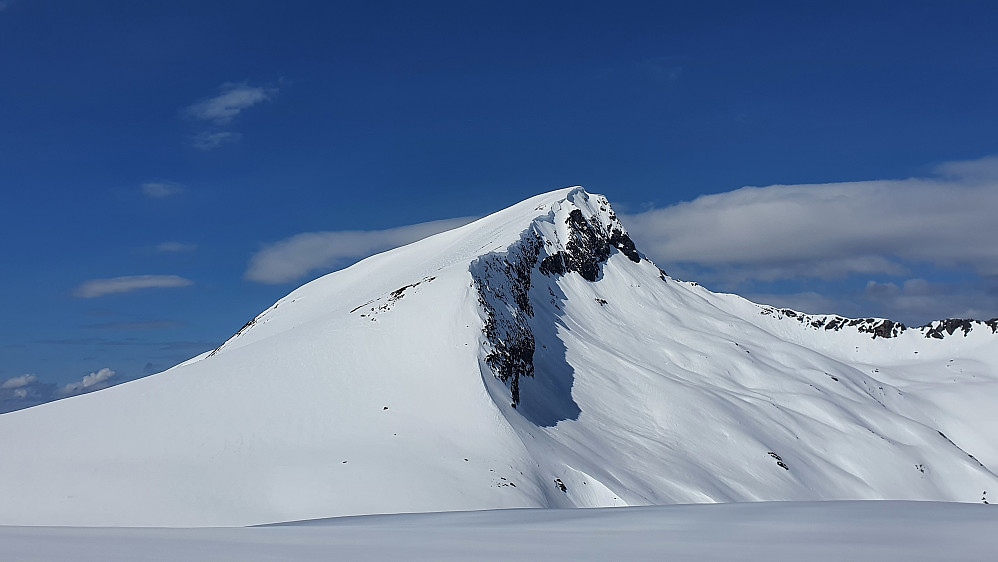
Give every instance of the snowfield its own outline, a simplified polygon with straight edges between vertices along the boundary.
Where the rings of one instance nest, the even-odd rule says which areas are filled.
[[[261,313],[222,346],[157,375],[89,394],[0,415],[0,526],[227,527],[382,513],[817,500],[917,500],[982,504],[998,493],[998,408],[998,322],[966,322],[905,329],[888,321],[806,315],[756,304],[671,278],[640,254],[604,197],[569,188],[538,196],[468,225],[389,251],[306,284]],[[523,511],[361,518],[276,528],[179,530],[147,529],[0,528],[4,559],[30,559],[32,548],[50,559],[85,548],[123,559],[138,551],[157,556],[164,541],[177,546],[168,558],[187,558],[203,547],[234,559],[286,558],[281,548],[300,548],[294,558],[318,557],[329,548],[398,559],[400,553],[377,539],[381,528],[392,545],[426,546],[426,558],[467,557],[476,547],[491,556],[625,558],[655,552],[725,558],[734,553],[796,553],[815,560],[824,544],[835,560],[886,548],[915,557],[942,551],[980,555],[996,513],[985,506],[887,502],[664,507],[605,511]]]
[[[221,561],[338,560],[472,560],[481,561],[538,560],[735,560],[768,562],[774,560],[910,562],[952,560],[989,562],[995,558],[993,534],[998,525],[998,510],[983,505],[919,502],[784,502],[764,503],[660,506],[605,509],[565,510],[541,509],[350,517],[270,527],[168,529],[139,528],[0,527],[0,559],[26,561],[78,560],[131,561]]]

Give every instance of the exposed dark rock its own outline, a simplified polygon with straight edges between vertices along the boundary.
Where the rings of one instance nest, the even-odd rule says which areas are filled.
[[[930,338],[943,339],[943,332],[949,335],[953,335],[956,330],[962,329],[965,337],[972,330],[973,326],[977,321],[966,319],[947,319],[931,323],[925,327],[929,329],[925,333],[925,338]],[[995,322],[993,320],[988,322]]]
[[[871,318],[850,319],[839,316],[813,316],[801,313],[788,309],[778,309],[771,307],[763,307],[760,313],[764,315],[771,315],[777,318],[786,318],[795,319],[811,328],[838,331],[846,327],[854,327],[859,332],[872,334],[873,339],[880,338],[888,339],[898,337],[910,328],[903,324],[890,320]],[[960,329],[964,336],[968,335],[977,324],[989,327],[993,333],[998,333],[998,318],[986,321],[981,321],[969,319],[949,319],[932,322],[917,329],[923,332],[926,338],[942,339],[955,333]]]
[[[850,319],[838,316],[826,316],[822,315],[816,316],[805,314],[789,309],[778,309],[771,307],[763,307],[760,313],[764,315],[772,315],[779,319],[786,318],[794,319],[805,325],[813,328],[834,331],[838,331],[846,327],[855,327],[859,332],[872,334],[873,339],[879,338],[895,338],[908,329],[904,324],[888,320],[872,318]]]
[[[619,250],[633,262],[638,264],[641,260],[641,259],[634,243],[630,238],[628,234],[619,229],[613,229],[609,242],[613,246]]]
[[[777,461],[777,465],[785,470],[789,470],[789,468],[778,454],[770,450],[767,454],[769,455]]]
[[[519,386],[520,377],[534,375],[533,357],[535,350],[535,341],[527,320],[534,313],[528,294],[531,287],[531,271],[537,263],[543,243],[536,231],[525,234],[521,242],[510,247],[506,254],[490,254],[478,259],[471,267],[480,302],[486,314],[484,333],[491,349],[485,359],[495,376],[509,386],[514,406],[520,401]]]
[[[885,338],[892,338],[906,330],[906,326],[900,323],[896,323],[890,320],[884,320],[876,324],[865,330],[861,328],[860,331],[865,331],[872,332],[874,340],[878,337]]]
[[[838,331],[841,327],[845,325],[846,319],[841,317],[835,317],[825,325],[825,329],[828,330]]]
[[[633,262],[638,263],[641,258],[628,234],[616,227],[610,227],[608,231],[595,217],[587,221],[580,209],[573,209],[565,221],[569,228],[569,238],[564,250],[549,256],[542,260],[539,271],[546,275],[563,275],[569,272],[576,272],[589,281],[594,282],[599,278],[601,265],[610,257],[612,248],[618,249]]]
[[[565,264],[563,252],[559,252],[543,259],[539,267],[539,271],[545,275],[550,276],[554,275],[557,276],[564,275],[567,271]]]

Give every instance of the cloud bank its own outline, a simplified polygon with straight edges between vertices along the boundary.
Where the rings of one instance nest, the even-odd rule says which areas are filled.
[[[73,291],[74,296],[81,298],[94,298],[112,294],[131,292],[137,290],[151,288],[170,288],[192,286],[193,282],[185,278],[174,275],[141,275],[139,276],[125,276],[107,279],[97,279],[88,281],[82,284]]]
[[[826,184],[747,187],[726,193],[705,196],[665,208],[622,217],[639,246],[654,259],[662,263],[692,264],[713,270],[730,281],[756,280],[769,281],[802,277],[837,278],[855,274],[903,275],[914,262],[949,268],[966,267],[982,275],[998,275],[998,246],[992,242],[998,235],[998,221],[993,220],[994,209],[998,209],[998,158],[947,164],[938,167],[936,177]]]
[[[668,270],[737,291],[755,284],[806,280],[841,280],[857,276],[871,283],[836,301],[810,293],[747,295],[754,299],[809,312],[862,313],[873,311],[914,324],[949,316],[993,317],[998,314],[998,229],[993,210],[998,208],[998,157],[977,160],[945,163],[935,168],[929,177],[840,183],[747,187],[645,212],[620,216],[640,249]],[[931,283],[919,277],[926,271],[962,272],[973,278],[960,284]],[[797,309],[794,304],[813,305]]]
[[[344,231],[303,233],[265,246],[251,258],[245,276],[248,280],[268,284],[276,284],[295,281],[315,271],[328,271],[344,261],[366,257],[376,253],[413,242],[426,237],[470,223],[476,217],[465,217],[434,221],[384,230],[368,231]]]

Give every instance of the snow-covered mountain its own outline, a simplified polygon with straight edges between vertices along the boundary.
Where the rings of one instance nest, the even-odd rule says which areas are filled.
[[[998,322],[949,321],[911,330],[885,320],[814,316],[764,306],[670,278],[639,252],[604,197],[569,188],[541,195],[460,228],[381,254],[302,286],[252,320],[222,346],[162,373],[109,389],[0,416],[0,525],[240,525],[357,514],[523,507],[577,507],[770,500],[903,499],[981,502],[998,492],[998,414],[991,403],[998,394]]]

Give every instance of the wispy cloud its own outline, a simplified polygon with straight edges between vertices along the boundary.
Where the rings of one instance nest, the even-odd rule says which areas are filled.
[[[747,187],[726,193],[699,197],[693,201],[622,217],[639,246],[660,264],[693,264],[733,283],[749,280],[769,281],[793,278],[834,278],[857,274],[903,275],[915,263],[926,263],[941,267],[967,267],[983,275],[998,275],[998,223],[993,217],[998,205],[998,162],[991,158],[977,161],[941,165],[934,177],[826,184]]]
[[[195,135],[192,140],[192,146],[198,150],[209,151],[220,147],[226,144],[238,142],[241,138],[241,134],[228,131],[205,131]]]
[[[375,253],[410,243],[434,234],[462,226],[474,220],[474,216],[452,219],[440,220],[383,230],[369,231],[342,231],[302,233],[281,241],[266,245],[252,257],[245,275],[248,280],[268,284],[277,284],[297,280],[314,271],[328,271],[344,261],[366,257]]]
[[[5,10],[9,7],[9,3],[5,1],[0,1],[0,12],[4,11]]]
[[[245,83],[225,83],[220,87],[220,91],[217,95],[197,102],[186,108],[185,113],[190,116],[197,119],[207,121],[220,126],[227,125],[241,113],[247,109],[262,102],[272,99],[278,92],[277,88],[251,86]]]
[[[274,98],[279,91],[277,87],[253,86],[243,83],[223,83],[216,95],[198,101],[185,108],[182,113],[192,119],[209,124],[209,128],[194,135],[191,139],[191,145],[198,150],[211,151],[224,145],[236,143],[242,138],[241,134],[225,129],[242,113],[252,107]]]
[[[73,295],[80,298],[94,298],[112,294],[125,293],[137,290],[151,288],[167,288],[184,287],[193,285],[193,281],[174,275],[142,275],[138,276],[125,276],[107,279],[96,279],[85,282],[74,290]]]
[[[103,368],[98,371],[91,373],[83,377],[81,381],[68,384],[62,387],[58,390],[58,394],[62,396],[71,396],[90,392],[106,388],[113,383],[107,382],[116,375],[115,371],[108,368]]]
[[[674,82],[680,79],[683,68],[681,58],[673,56],[666,56],[642,60],[636,65],[639,71],[651,80],[661,82]]]
[[[142,192],[147,198],[160,199],[178,195],[184,191],[183,187],[179,184],[170,182],[148,182],[141,185]]]
[[[195,251],[197,248],[197,244],[174,242],[162,242],[155,247],[156,251],[162,253],[182,253]]]

